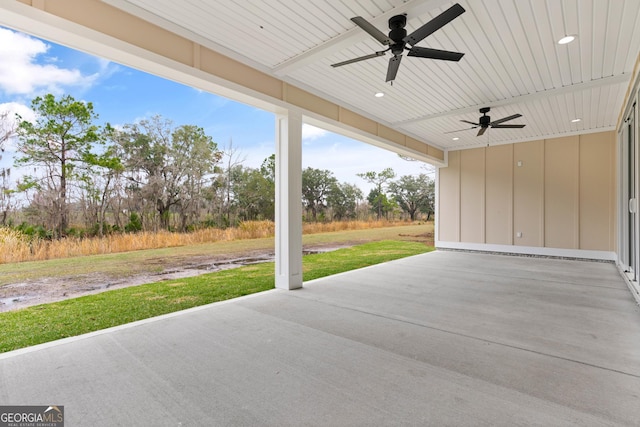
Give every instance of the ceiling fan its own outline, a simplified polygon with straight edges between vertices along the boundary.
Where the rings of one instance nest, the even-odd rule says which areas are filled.
[[[491,121],[491,117],[486,114],[490,111],[490,107],[485,107],[478,110],[484,115],[479,118],[479,122],[477,123],[465,120],[459,120],[462,122],[470,124],[475,126],[470,128],[447,132],[445,132],[446,134],[456,132],[473,129],[480,127],[477,136],[482,136],[489,127],[494,128],[522,128],[526,126],[523,124],[501,124],[514,119],[523,116],[520,114],[516,114],[493,121]]]
[[[333,64],[332,67],[337,67],[385,55],[386,51],[391,51],[393,55],[389,62],[386,78],[386,82],[393,81],[396,77],[404,49],[408,51],[408,56],[453,61],[459,61],[465,53],[447,51],[415,46],[419,42],[465,12],[464,8],[457,3],[407,36],[405,28],[407,19],[405,14],[393,16],[389,20],[390,31],[388,36],[383,33],[361,16],[350,18],[353,22],[383,45],[389,46],[387,49],[353,59]]]

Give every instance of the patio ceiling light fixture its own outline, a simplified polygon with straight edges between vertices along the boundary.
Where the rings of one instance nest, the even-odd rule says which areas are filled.
[[[384,96],[385,95],[384,92],[376,92],[374,96],[380,98]]]
[[[454,137],[451,139],[455,141],[459,140],[459,137]]]
[[[559,39],[557,43],[562,45],[570,43],[575,40],[577,36],[575,35],[567,35]]]
[[[581,121],[581,118],[575,118],[571,120],[572,123],[576,123]]]

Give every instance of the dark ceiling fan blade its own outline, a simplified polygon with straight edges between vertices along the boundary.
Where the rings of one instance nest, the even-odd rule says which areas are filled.
[[[495,125],[511,120],[523,116],[520,114],[515,114],[511,116],[510,116],[500,119],[494,121],[490,123],[491,126]]]
[[[367,55],[355,58],[341,62],[330,65],[335,68],[335,67],[339,67],[345,65],[357,62],[370,59],[377,57],[382,56],[386,53],[387,50],[383,51],[379,51],[372,54]]]
[[[493,128],[504,128],[502,129],[511,128],[522,128],[526,126],[523,124],[513,124],[499,125],[495,125],[491,124],[490,126]]]
[[[386,82],[393,81],[396,77],[400,64],[402,57],[401,55],[394,55],[389,61],[388,69],[387,71]]]
[[[474,125],[476,127],[481,125],[479,123],[475,123],[467,120],[459,120],[462,122]]]
[[[409,51],[408,56],[410,56],[435,59],[453,61],[459,61],[464,55],[464,53],[454,52],[421,47],[412,47]]]
[[[403,41],[413,46],[457,17],[466,11],[463,7],[456,3],[451,7],[407,36],[403,38]]]
[[[444,134],[448,134],[453,133],[465,131],[477,128],[479,126],[474,126],[470,128],[456,130],[447,132],[444,132]]]
[[[357,16],[350,19],[362,29],[377,40],[384,45],[388,45],[391,43],[391,39],[370,23],[361,16]]]
[[[487,129],[487,127],[481,127],[477,134],[477,136],[480,136],[484,134]]]

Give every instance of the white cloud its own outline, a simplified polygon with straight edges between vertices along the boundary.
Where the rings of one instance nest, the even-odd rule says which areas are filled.
[[[13,119],[15,118],[15,114],[18,114],[25,120],[32,122],[34,121],[36,116],[34,111],[28,106],[17,102],[9,102],[0,104],[0,114],[6,112],[10,113],[8,118]]]
[[[49,45],[37,39],[4,28],[0,28],[0,83],[0,90],[8,95],[32,95],[38,92],[48,92],[56,94],[64,93],[63,86],[89,86],[97,79],[98,75],[85,76],[78,69],[65,69],[54,65],[56,58],[43,58],[46,64],[38,64],[36,59],[48,51]]]
[[[302,128],[302,139],[305,143],[322,137],[329,133],[327,130],[321,129],[310,125],[305,123]]]
[[[365,143],[330,134],[333,137],[307,145],[303,149],[303,168],[310,167],[331,170],[340,182],[347,182],[356,185],[367,195],[372,186],[356,174],[363,173],[370,171],[380,172],[386,168],[392,168],[396,173],[398,177],[404,175],[417,175],[423,173],[427,173],[425,169],[426,163],[418,161],[406,161],[394,153]]]
[[[114,63],[109,60],[103,58],[95,57],[97,61],[99,71],[96,73],[85,78],[88,82],[92,82],[95,80],[100,79],[102,82],[122,70],[122,67]]]
[[[275,153],[275,145],[273,140],[266,140],[250,147],[244,147],[238,146],[239,149],[243,151],[246,156],[246,160],[243,164],[247,167],[258,168],[262,165],[263,161],[270,156]]]

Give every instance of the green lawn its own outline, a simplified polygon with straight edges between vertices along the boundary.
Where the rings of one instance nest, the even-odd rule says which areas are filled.
[[[66,337],[74,336],[159,315],[267,290],[274,288],[274,263],[265,263],[188,278],[130,287],[4,313],[0,313],[0,353]],[[429,251],[433,249],[421,243],[406,241],[379,241],[321,254],[303,256],[304,277],[305,281]]]

